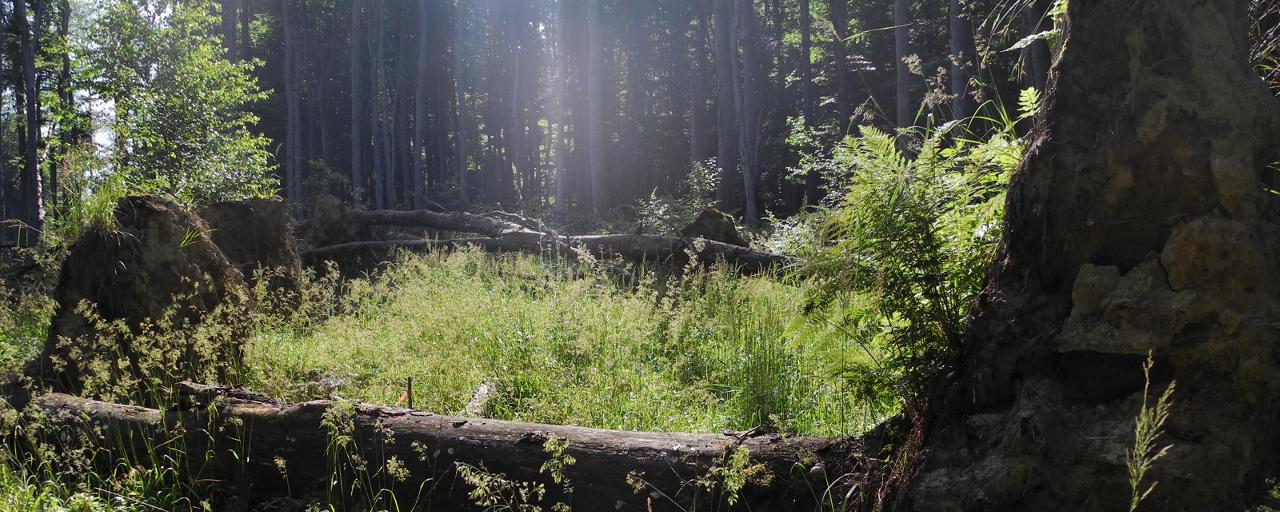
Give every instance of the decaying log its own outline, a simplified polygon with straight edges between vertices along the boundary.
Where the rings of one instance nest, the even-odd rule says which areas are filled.
[[[747,273],[755,273],[774,268],[782,268],[794,262],[790,257],[758,251],[745,247],[699,238],[667,237],[652,235],[611,234],[570,237],[572,244],[583,247],[594,254],[618,254],[629,260],[686,263],[692,254],[701,264],[713,264],[719,261],[724,261]]]
[[[713,264],[722,260],[744,273],[756,273],[793,264],[793,260],[785,256],[753,250],[749,248],[708,240],[644,235],[596,235],[552,238],[533,231],[521,231],[490,238],[468,238],[448,240],[405,240],[354,242],[315,249],[304,253],[303,258],[308,265],[318,265],[326,261],[333,261],[343,268],[369,268],[371,263],[387,261],[398,251],[423,252],[438,250],[451,250],[468,246],[477,247],[487,252],[506,253],[520,252],[545,256],[558,256],[573,260],[578,258],[575,247],[605,258],[615,254],[631,261],[685,265],[692,254],[700,264]]]
[[[541,255],[556,255],[576,261],[578,249],[607,259],[615,254],[631,261],[682,265],[688,263],[691,255],[701,264],[708,265],[723,261],[746,273],[754,273],[790,265],[793,261],[785,256],[753,250],[748,247],[699,238],[628,234],[561,236],[547,229],[535,220],[504,212],[481,215],[463,212],[439,212],[427,210],[411,211],[350,211],[347,217],[351,222],[369,225],[415,226],[441,231],[478,234],[484,237],[446,240],[419,240],[363,241],[318,248],[304,254],[304,260],[313,265],[326,261],[334,261],[344,268],[367,269],[371,262],[384,262],[398,250],[417,252],[432,250],[447,250],[465,246],[475,246],[489,252],[522,252]]]
[[[349,214],[349,220],[356,223],[376,225],[417,226],[438,230],[477,234],[490,237],[496,237],[509,233],[534,231],[516,223],[500,218],[480,215],[464,212],[438,212],[427,210],[403,211],[388,210],[368,211],[351,210]]]
[[[402,507],[429,502],[434,510],[470,510],[468,494],[473,488],[458,476],[457,462],[479,467],[513,481],[543,484],[548,492],[543,507],[562,501],[577,510],[672,510],[702,508],[723,497],[698,485],[698,480],[721,481],[728,454],[747,449],[752,467],[758,465],[733,510],[815,510],[830,482],[837,479],[857,445],[852,441],[796,437],[622,432],[437,415],[423,412],[321,401],[283,405],[252,394],[192,385],[186,390],[191,396],[183,412],[171,412],[100,402],[62,394],[41,395],[30,403],[65,433],[90,430],[121,440],[161,442],[156,433],[181,424],[186,453],[205,453],[211,447],[216,455],[212,472],[206,464],[203,476],[241,494],[240,499],[258,503],[282,496],[323,498],[335,479],[332,465],[335,434],[349,434],[352,444],[335,455],[344,464],[363,460],[365,474],[346,466],[341,479],[366,478],[395,492]],[[542,466],[552,457],[544,446],[552,437],[564,443],[563,453],[576,461],[562,470],[574,492],[567,495]],[[402,467],[401,478],[390,477],[386,467]],[[334,425],[350,425],[350,432],[334,432]],[[343,497],[349,489],[340,484],[334,495]],[[642,482],[640,493],[633,488],[635,482]]]

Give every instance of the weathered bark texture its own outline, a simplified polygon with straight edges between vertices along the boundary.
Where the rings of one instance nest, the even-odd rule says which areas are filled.
[[[58,439],[75,439],[74,429],[89,429],[92,435],[115,440],[116,449],[143,452],[158,439],[169,439],[174,426],[184,426],[185,437],[164,445],[202,454],[212,447],[215,458],[203,468],[209,479],[254,505],[276,497],[325,496],[331,484],[343,497],[353,473],[348,456],[360,456],[371,478],[395,491],[402,507],[429,502],[432,510],[471,510],[470,485],[458,478],[455,462],[479,466],[515,481],[545,484],[548,491],[544,509],[560,500],[578,510],[654,511],[704,509],[722,497],[698,487],[695,479],[710,475],[734,450],[747,449],[753,465],[762,464],[771,479],[753,478],[742,491],[735,510],[780,511],[815,509],[828,480],[841,473],[857,445],[850,441],[763,435],[647,433],[621,432],[438,415],[423,412],[358,405],[348,411],[334,412],[335,402],[320,401],[297,404],[278,404],[245,392],[185,384],[188,403],[177,413],[99,402],[62,394],[36,396],[29,406],[43,412],[65,434]],[[550,458],[543,444],[553,436],[566,443],[565,453],[577,461],[562,471],[575,490],[567,496],[541,467]],[[342,453],[333,451],[331,427],[347,423],[353,444]],[[398,482],[382,474],[392,459],[402,462],[408,478]],[[641,478],[648,485],[637,493],[629,482],[629,474]],[[335,473],[331,460],[338,460],[341,473]]]
[[[960,366],[943,397],[933,401],[933,423],[925,449],[928,459],[908,493],[907,508],[919,511],[1034,510],[1127,510],[1130,494],[1125,465],[1144,386],[1141,361],[1154,350],[1153,391],[1176,379],[1179,385],[1164,441],[1174,446],[1147,477],[1160,485],[1143,506],[1151,510],[1242,510],[1260,498],[1280,452],[1280,364],[1275,342],[1280,336],[1280,201],[1261,186],[1264,167],[1278,156],[1280,107],[1247,64],[1246,2],[1235,0],[1077,0],[1070,2],[1068,41],[1055,71],[1037,139],[1010,192],[1005,248],[976,310]]]

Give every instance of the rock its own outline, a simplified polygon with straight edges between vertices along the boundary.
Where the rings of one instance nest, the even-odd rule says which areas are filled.
[[[741,236],[731,216],[719,210],[712,208],[704,209],[695,220],[681,231],[681,236],[689,238],[702,238],[743,247],[749,247],[749,242]]]
[[[54,293],[57,305],[43,355],[27,372],[61,392],[142,396],[157,382],[221,380],[240,361],[239,334],[230,326],[197,336],[188,331],[212,314],[233,315],[229,310],[242,302],[247,292],[242,274],[231,264],[211,238],[205,221],[163,199],[143,196],[122,198],[118,203],[113,226],[89,229],[70,247]],[[117,388],[108,391],[99,386]]]
[[[203,209],[200,216],[208,223],[213,240],[230,262],[236,266],[244,276],[252,281],[260,271],[278,273],[272,276],[270,288],[295,290],[302,273],[302,266],[294,234],[296,226],[285,203],[279,200],[253,199],[252,200],[217,203]]]

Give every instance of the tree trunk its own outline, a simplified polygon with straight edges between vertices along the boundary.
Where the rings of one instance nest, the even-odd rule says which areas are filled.
[[[708,17],[706,11],[708,0],[694,0],[692,8],[694,21],[696,25],[691,45],[692,53],[690,71],[690,110],[689,129],[691,162],[696,165],[709,157],[707,150],[708,146],[705,140],[708,130],[707,115],[707,100],[706,79],[707,73]]]
[[[894,14],[895,18],[895,27],[894,31],[895,45],[896,91],[896,120],[899,128],[910,127],[914,122],[912,113],[914,106],[911,101],[910,94],[909,71],[905,60],[908,55],[909,47],[909,38],[908,25],[910,21],[909,4],[908,0],[895,0]]]
[[[419,23],[413,13],[425,9],[425,2],[418,0],[398,0],[392,7],[394,13],[399,13],[395,36],[397,43],[394,52],[395,74],[394,101],[391,114],[393,118],[392,133],[389,145],[393,151],[394,161],[393,173],[390,180],[389,206],[394,208],[413,207],[417,201],[415,196],[417,175],[417,165],[419,158],[416,154],[418,147],[413,121],[418,108],[413,104],[417,95],[416,85],[416,49],[415,38]]]
[[[368,183],[364,158],[369,145],[369,138],[364,129],[368,122],[368,117],[365,107],[368,101],[366,89],[367,77],[366,73],[365,56],[367,49],[367,39],[364,29],[364,7],[367,0],[351,0],[351,69],[350,73],[351,85],[351,173],[353,206],[367,206],[367,194]]]
[[[459,198],[463,204],[471,203],[470,178],[470,157],[468,131],[471,121],[468,105],[467,90],[469,83],[466,65],[462,55],[464,22],[462,0],[454,6],[452,29],[453,34],[451,51],[453,68],[456,111],[455,120],[455,168]]]
[[[415,97],[413,156],[413,203],[415,208],[421,208],[425,205],[427,190],[427,177],[426,154],[428,143],[428,127],[429,87],[432,82],[430,63],[430,54],[431,46],[428,38],[430,29],[430,5],[426,2],[419,2],[417,8],[418,14],[417,77]]]
[[[713,468],[725,467],[734,451],[745,450],[752,465],[759,464],[772,478],[768,481],[748,479],[733,510],[809,510],[817,507],[826,479],[846,466],[847,451],[857,447],[852,442],[776,435],[694,434],[625,432],[458,417],[357,404],[345,411],[339,403],[320,401],[283,405],[246,392],[188,384],[184,388],[189,404],[172,412],[99,402],[56,393],[36,397],[29,406],[44,414],[61,429],[112,440],[113,455],[165,450],[146,443],[153,438],[173,439],[175,451],[215,454],[206,469],[244,495],[238,498],[257,505],[279,497],[322,496],[351,484],[350,478],[371,478],[392,491],[402,506],[429,503],[434,509],[470,510],[476,507],[468,495],[474,488],[457,475],[461,463],[513,481],[544,485],[549,494],[539,505],[548,508],[559,500],[577,510],[681,510],[711,508],[724,503],[723,478],[714,476]],[[541,468],[552,458],[546,443],[553,439],[563,444],[563,453],[575,461],[562,467],[563,483]],[[404,471],[402,482],[385,474],[393,462]],[[349,437],[349,443],[335,443],[333,427]],[[186,436],[170,433],[174,425],[183,425]],[[368,474],[357,474],[356,464],[367,465]],[[99,453],[99,460],[109,463],[114,457]],[[706,478],[705,486],[690,483],[696,478]]]
[[[908,495],[906,508],[917,511],[988,510],[1099,511],[1128,509],[1131,493],[1125,461],[1134,441],[1135,418],[1146,401],[1142,363],[1152,352],[1151,395],[1177,380],[1171,415],[1156,449],[1171,444],[1168,455],[1154,463],[1143,485],[1159,484],[1144,506],[1156,511],[1244,510],[1261,500],[1278,468],[1275,449],[1280,440],[1280,370],[1274,348],[1280,336],[1280,208],[1258,180],[1268,163],[1280,158],[1280,106],[1247,63],[1246,2],[1235,0],[1076,0],[1069,5],[1069,38],[1051,79],[1042,122],[1009,194],[1004,246],[966,336],[963,351],[944,392],[933,398],[923,467]]]
[[[952,119],[963,120],[973,115],[974,108],[973,104],[974,100],[971,94],[969,69],[975,64],[974,40],[970,21],[968,16],[964,11],[962,0],[949,0],[950,40],[950,82],[952,98]]]
[[[567,110],[571,101],[568,84],[570,74],[568,57],[570,42],[568,23],[567,5],[561,3],[555,6],[554,20],[556,37],[554,41],[555,46],[556,78],[551,81],[550,93],[552,104],[550,120],[555,142],[554,173],[554,195],[556,210],[567,210],[571,201],[571,189],[570,185],[568,129],[569,121]]]
[[[829,0],[829,12],[834,31],[833,51],[835,67],[836,94],[838,121],[839,129],[844,133],[849,131],[850,119],[852,115],[852,102],[849,84],[848,59],[847,55],[848,21],[847,9],[849,0]]]
[[[806,127],[814,127],[818,122],[816,104],[817,95],[815,90],[812,60],[812,17],[810,0],[799,0],[800,17],[799,28],[801,39],[801,55],[799,65],[801,80],[802,110]],[[810,171],[805,178],[805,203],[809,205],[816,205],[820,200],[821,177],[818,173]]]
[[[754,0],[739,0],[738,13],[741,28],[740,41],[743,56],[739,84],[741,102],[740,109],[740,141],[739,145],[743,167],[744,219],[749,225],[755,225],[760,219],[760,181],[762,173],[760,168],[759,147],[762,112],[761,103],[761,52],[759,37],[759,29]]]
[[[609,173],[605,168],[605,146],[608,140],[604,125],[604,91],[602,21],[600,0],[587,0],[587,16],[588,48],[587,71],[588,120],[587,133],[588,169],[592,210],[597,214],[607,213],[609,202],[607,177]]]
[[[391,113],[391,108],[388,102],[390,90],[386,76],[386,17],[385,0],[372,0],[370,13],[373,26],[369,46],[371,74],[374,86],[370,96],[372,107],[369,112],[373,151],[372,156],[373,198],[374,208],[381,209],[389,208],[389,196],[391,177],[394,172],[393,158],[388,131],[388,117]]]
[[[35,28],[28,18],[25,0],[16,0],[14,13],[15,29],[19,34],[22,57],[21,67],[25,100],[25,140],[23,160],[24,168],[20,176],[20,194],[22,198],[23,210],[22,220],[30,229],[24,229],[23,244],[34,244],[42,228],[44,212],[42,182],[39,155],[41,145],[40,106],[40,91],[36,71],[36,57],[40,16],[43,6],[42,0],[33,0],[36,20]]]
[[[239,55],[237,42],[238,32],[238,0],[220,0],[221,10],[221,34],[226,58],[233,62],[239,60]]]
[[[67,117],[60,120],[57,128],[60,145],[58,154],[54,155],[55,163],[49,175],[49,205],[55,212],[61,207],[62,185],[59,177],[66,169],[66,156],[75,142],[74,138],[78,115],[74,103],[72,84],[71,52],[69,37],[71,10],[70,0],[59,0],[59,11],[58,38],[64,45],[61,51],[61,67],[58,74],[57,89],[60,106]]]
[[[735,210],[737,194],[735,184],[738,171],[739,147],[736,92],[735,91],[735,74],[737,55],[737,42],[734,12],[734,0],[714,0],[715,32],[714,36],[717,89],[716,106],[717,104],[718,154],[717,162],[719,175],[717,199],[721,209],[728,211]]]
[[[295,23],[290,4],[291,0],[280,0],[281,20],[283,31],[285,90],[287,117],[286,130],[286,163],[285,173],[286,197],[290,202],[299,203],[303,201],[303,128],[300,93],[297,81],[297,45]]]

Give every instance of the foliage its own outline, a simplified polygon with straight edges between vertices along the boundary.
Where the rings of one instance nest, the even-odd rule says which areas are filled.
[[[1251,12],[1250,20],[1251,60],[1261,75],[1275,93],[1280,95],[1280,23],[1275,22],[1280,18],[1280,0],[1251,0],[1250,4]]]
[[[636,217],[637,231],[643,234],[652,234],[672,236],[676,235],[705,209],[715,206],[715,192],[718,181],[718,174],[714,158],[707,161],[693,163],[688,175],[678,190],[671,194],[662,194],[655,188],[647,198],[639,200],[636,209]]]
[[[82,48],[93,77],[90,87],[96,97],[110,105],[111,115],[107,121],[114,139],[109,155],[113,170],[124,175],[130,192],[162,195],[185,205],[273,195],[276,186],[267,138],[251,132],[258,120],[246,107],[267,97],[256,84],[254,62],[233,63],[226,60],[216,33],[212,7],[207,0],[187,1],[161,0],[103,0],[87,43]]]
[[[1146,476],[1155,463],[1166,456],[1172,445],[1158,446],[1159,439],[1170,416],[1172,405],[1172,396],[1176,387],[1176,383],[1171,382],[1154,404],[1149,404],[1150,388],[1150,373],[1155,361],[1150,354],[1143,367],[1145,382],[1141,409],[1135,421],[1135,439],[1126,461],[1131,492],[1129,512],[1135,512],[1141,504],[1154,490],[1158,483],[1145,484]]]
[[[1017,122],[1030,116],[1027,112],[1017,118],[979,119],[973,123],[994,126],[985,139],[966,138],[967,128],[955,122],[920,132],[918,146],[904,152],[901,139],[867,126],[828,156],[829,173],[848,185],[841,203],[817,217],[818,240],[807,266],[816,283],[807,300],[812,318],[832,323],[866,355],[844,373],[858,398],[890,411],[919,396],[930,379],[945,372],[965,327],[970,304],[985,282],[986,269],[1000,239],[1005,190],[1012,172],[1020,162],[1024,146],[1015,133]],[[1023,94],[1025,107],[1037,107],[1035,93]]]
[[[69,196],[46,219],[42,245],[58,252],[76,241],[81,234],[95,228],[109,227],[114,218],[114,211],[120,198],[128,195],[125,173],[100,174],[93,172],[100,162],[88,146],[79,146],[64,156],[64,165],[88,172],[74,172],[68,174],[69,183],[64,182],[64,193]]]
[[[844,395],[839,383],[830,379],[850,357],[825,326],[804,322],[800,306],[805,283],[781,284],[775,276],[739,277],[724,271],[692,272],[682,277],[646,275],[631,283],[617,283],[591,269],[567,268],[526,256],[492,257],[468,250],[462,253],[406,256],[379,278],[342,283],[340,295],[317,297],[336,314],[310,322],[264,327],[246,349],[252,387],[293,402],[332,395],[385,405],[396,405],[408,376],[433,393],[415,397],[415,407],[441,412],[460,412],[482,383],[495,383],[498,391],[491,403],[493,418],[617,429],[713,432],[748,429],[770,422],[785,431],[819,435],[853,434],[877,421]]]
[[[42,293],[22,293],[0,288],[0,372],[15,372],[20,370],[22,365],[31,360],[40,352],[44,345],[49,321],[53,313],[54,303],[48,296]]]

